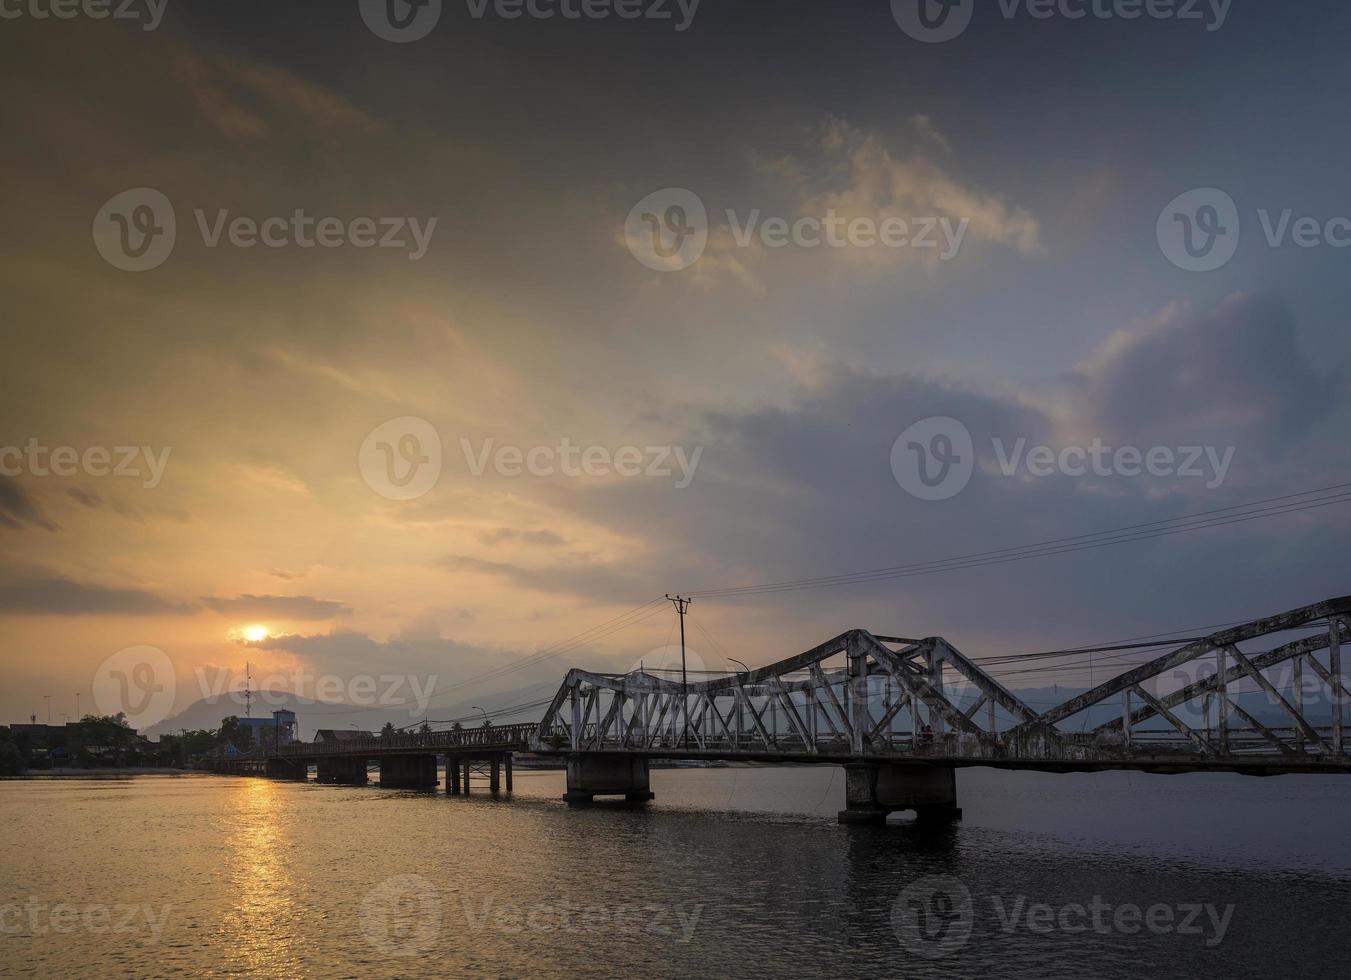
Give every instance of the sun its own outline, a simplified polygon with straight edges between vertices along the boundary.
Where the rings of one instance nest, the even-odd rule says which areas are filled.
[[[248,642],[259,642],[268,638],[270,634],[266,626],[259,624],[255,624],[241,629],[241,634]]]

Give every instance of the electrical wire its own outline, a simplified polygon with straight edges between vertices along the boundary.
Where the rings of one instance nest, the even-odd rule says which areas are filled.
[[[952,570],[983,567],[1043,557],[1047,557],[1224,526],[1330,506],[1351,501],[1351,482],[1329,486],[1161,520],[1012,547],[853,573],[735,587],[692,590],[688,593],[692,598],[732,598],[885,581]]]

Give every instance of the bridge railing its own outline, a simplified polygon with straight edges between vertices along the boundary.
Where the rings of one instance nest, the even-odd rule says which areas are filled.
[[[333,755],[354,755],[364,753],[374,757],[391,752],[404,752],[421,749],[431,752],[461,751],[479,748],[499,750],[510,748],[522,749],[530,742],[536,727],[533,723],[425,732],[402,732],[389,735],[281,745],[273,749],[262,747],[264,754],[283,757],[309,757]]]

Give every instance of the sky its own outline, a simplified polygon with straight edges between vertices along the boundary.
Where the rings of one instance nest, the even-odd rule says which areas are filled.
[[[428,711],[498,691],[550,691],[570,665],[610,671],[670,660],[678,620],[662,594],[695,592],[688,641],[701,670],[773,662],[853,627],[906,636],[943,635],[969,655],[1014,653],[1210,627],[1348,594],[1344,503],[1097,549],[843,586],[720,597],[698,593],[925,562],[1176,518],[1349,482],[1347,306],[1351,289],[1344,3],[1199,2],[1192,17],[1121,16],[1132,4],[959,4],[952,39],[916,36],[914,1],[630,3],[624,19],[610,3],[495,3],[130,1],[118,17],[48,16],[48,0],[8,4],[0,29],[4,174],[0,406],[0,720],[53,719],[124,701],[144,725],[251,673],[359,705],[429,688]]]

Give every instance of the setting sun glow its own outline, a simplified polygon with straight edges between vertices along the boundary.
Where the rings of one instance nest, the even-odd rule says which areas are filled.
[[[254,642],[259,642],[268,638],[269,632],[265,626],[261,625],[252,625],[244,628],[240,633],[247,641]]]

